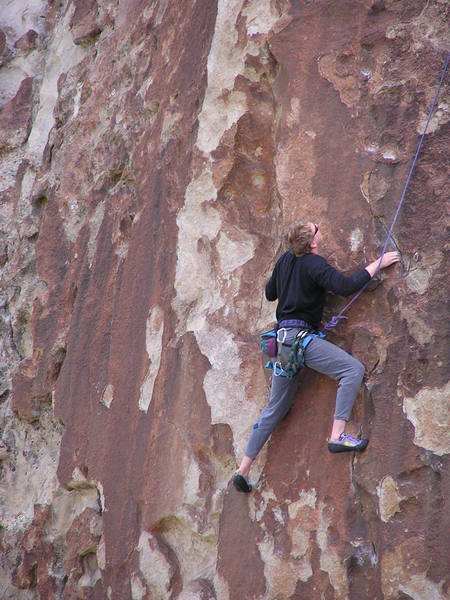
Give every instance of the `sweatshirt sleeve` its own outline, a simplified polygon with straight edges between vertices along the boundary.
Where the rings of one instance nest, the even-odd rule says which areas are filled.
[[[276,275],[278,267],[278,262],[277,262],[270,278],[266,284],[265,291],[265,295],[267,300],[269,301],[273,301],[277,300],[276,277]]]
[[[311,270],[311,276],[318,285],[329,291],[342,296],[348,296],[360,290],[370,279],[370,275],[366,269],[362,269],[356,273],[350,276],[346,276],[336,269],[329,265],[324,258],[317,256],[317,260],[315,261]]]

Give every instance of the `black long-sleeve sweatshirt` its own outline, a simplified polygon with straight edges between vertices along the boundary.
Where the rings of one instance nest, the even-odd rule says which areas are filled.
[[[323,257],[311,253],[299,257],[287,251],[278,260],[265,289],[266,298],[270,301],[279,300],[276,312],[278,322],[287,319],[302,319],[317,329],[320,325],[327,292],[330,291],[338,295],[347,296],[352,294],[362,288],[370,279],[370,275],[367,270],[363,269],[351,276],[344,275],[327,263]],[[285,289],[292,266],[292,272],[287,290]]]

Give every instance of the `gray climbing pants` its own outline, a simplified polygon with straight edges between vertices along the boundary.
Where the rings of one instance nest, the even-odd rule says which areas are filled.
[[[323,339],[314,337],[306,348],[304,357],[306,366],[318,372],[329,376],[338,381],[334,419],[340,419],[348,421],[364,375],[364,366],[356,359],[338,347]],[[254,425],[244,454],[251,458],[255,458],[279,422],[289,410],[294,399],[299,380],[298,375],[292,379],[272,375],[269,403],[261,414],[259,419]],[[291,348],[283,345],[279,359],[283,365],[286,361]],[[295,339],[298,329],[288,329],[285,343],[289,344]]]

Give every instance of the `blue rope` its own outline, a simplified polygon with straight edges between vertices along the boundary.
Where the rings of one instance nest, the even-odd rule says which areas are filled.
[[[405,197],[406,193],[420,150],[422,144],[437,101],[438,96],[444,80],[445,74],[449,63],[450,55],[450,51],[447,56],[438,87],[430,110],[428,116],[424,130],[420,138],[418,146],[408,174],[406,182],[391,225],[384,244],[381,256],[374,274],[371,278],[355,295],[343,308],[338,315],[331,317],[330,321],[324,326],[324,331],[329,331],[338,325],[340,320],[348,318],[344,314],[367,287],[371,281],[376,275],[380,269],[381,263],[389,242],[402,205]]]

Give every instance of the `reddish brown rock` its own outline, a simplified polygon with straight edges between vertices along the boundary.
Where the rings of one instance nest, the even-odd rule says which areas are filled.
[[[32,29],[30,29],[14,43],[15,47],[25,52],[30,52],[36,48],[36,44],[38,37],[38,33]]]
[[[15,582],[20,589],[28,590],[37,588],[40,594],[45,595],[49,600],[56,597],[56,584],[55,579],[51,574],[52,563],[54,559],[54,549],[51,544],[45,541],[45,531],[49,516],[50,511],[50,507],[45,507],[35,506],[35,516],[31,525],[25,534],[21,547],[21,559],[15,575]]]
[[[32,111],[33,95],[33,78],[30,77],[23,80],[15,97],[0,108],[0,151],[6,148],[13,148],[19,146],[25,142],[30,132]]]
[[[77,2],[72,16],[70,22],[70,26],[75,44],[86,44],[94,41],[100,34],[107,20],[104,16],[104,10],[100,2],[101,9],[96,0],[82,0]]]
[[[101,518],[99,514],[92,509],[87,508],[81,515],[74,519],[73,523],[66,536],[65,542],[67,546],[67,550],[64,556],[63,566],[65,573],[69,576],[65,589],[65,595],[76,597],[79,592],[79,588],[94,588],[101,576],[98,564],[97,552],[101,535]],[[91,597],[91,593],[86,589],[83,597]]]
[[[5,52],[6,48],[6,36],[3,30],[1,28],[0,30],[0,59],[2,58]]]

